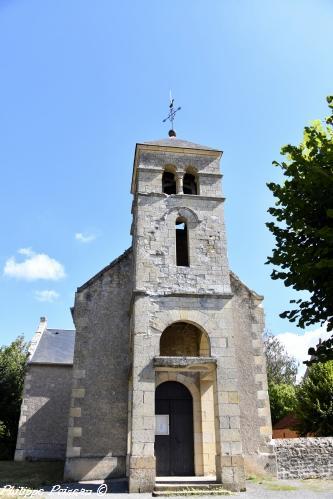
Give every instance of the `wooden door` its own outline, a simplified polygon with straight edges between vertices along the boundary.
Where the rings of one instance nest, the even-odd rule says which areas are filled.
[[[193,407],[192,396],[186,387],[180,383],[176,382],[165,382],[158,386],[155,397],[155,414],[168,416],[169,422],[169,434],[155,435],[156,476],[189,476],[194,475],[194,450],[193,427]]]

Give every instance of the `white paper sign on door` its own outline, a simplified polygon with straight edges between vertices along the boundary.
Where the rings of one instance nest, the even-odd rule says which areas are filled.
[[[155,415],[155,434],[158,435],[169,435],[169,416],[168,414],[166,415]]]

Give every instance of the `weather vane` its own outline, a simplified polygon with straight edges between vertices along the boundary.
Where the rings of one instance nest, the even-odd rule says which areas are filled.
[[[176,113],[180,110],[181,110],[181,106],[176,109],[174,107],[174,99],[172,98],[171,89],[170,91],[170,96],[169,113],[167,117],[163,120],[163,124],[164,123],[169,120],[171,123],[171,128],[169,131],[169,135],[170,137],[174,137],[176,136],[176,132],[174,130],[174,125],[173,125]]]

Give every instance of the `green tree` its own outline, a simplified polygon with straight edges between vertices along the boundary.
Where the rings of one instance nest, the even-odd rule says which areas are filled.
[[[2,458],[6,457],[8,458],[12,457],[15,447],[17,433],[24,380],[25,368],[28,355],[28,346],[25,342],[23,336],[20,336],[8,346],[0,347],[0,454]]]
[[[298,389],[297,398],[298,399],[296,413],[299,420],[299,430],[302,436],[311,433],[317,436],[333,436],[333,361],[328,361],[325,363],[318,363],[309,367],[307,373]]]
[[[294,385],[296,382],[296,378],[298,367],[296,360],[293,357],[289,356],[284,347],[276,336],[273,335],[269,332],[265,332],[263,340],[264,342],[264,349],[266,360],[268,383]]]
[[[296,401],[295,388],[296,378],[298,367],[296,360],[288,354],[278,338],[269,332],[265,332],[264,337],[264,348],[266,359],[269,398],[271,411],[272,424],[274,424],[284,416],[293,412],[295,408]]]
[[[287,415],[295,412],[297,402],[295,385],[287,384],[283,383],[281,384],[277,384],[272,381],[269,385],[269,394],[271,413],[272,423],[273,425],[282,418]]]
[[[267,210],[276,220],[266,224],[275,237],[276,245],[266,263],[274,265],[271,278],[283,280],[286,286],[290,286],[297,291],[308,291],[308,297],[290,301],[293,306],[291,310],[284,311],[280,316],[294,322],[301,328],[319,323],[327,323],[327,331],[333,331],[333,163],[333,95],[327,98],[331,114],[323,124],[319,121],[314,121],[311,126],[305,127],[303,140],[299,146],[288,145],[282,148],[281,153],[287,160],[272,163],[281,169],[286,179],[282,184],[270,183],[268,185],[276,200],[275,206]],[[333,337],[321,344],[320,357],[316,357],[316,349],[312,349],[310,354],[314,355],[312,362],[333,359]]]

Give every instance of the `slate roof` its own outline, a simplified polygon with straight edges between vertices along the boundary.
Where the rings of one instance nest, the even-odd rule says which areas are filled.
[[[152,145],[170,147],[174,147],[190,149],[195,149],[213,151],[221,152],[220,150],[206,146],[194,143],[187,141],[174,138],[166,138],[164,139],[144,142],[143,145]]]
[[[31,364],[37,363],[44,364],[55,364],[72,365],[73,363],[75,338],[75,330],[46,329],[42,334],[37,346],[29,362]]]

